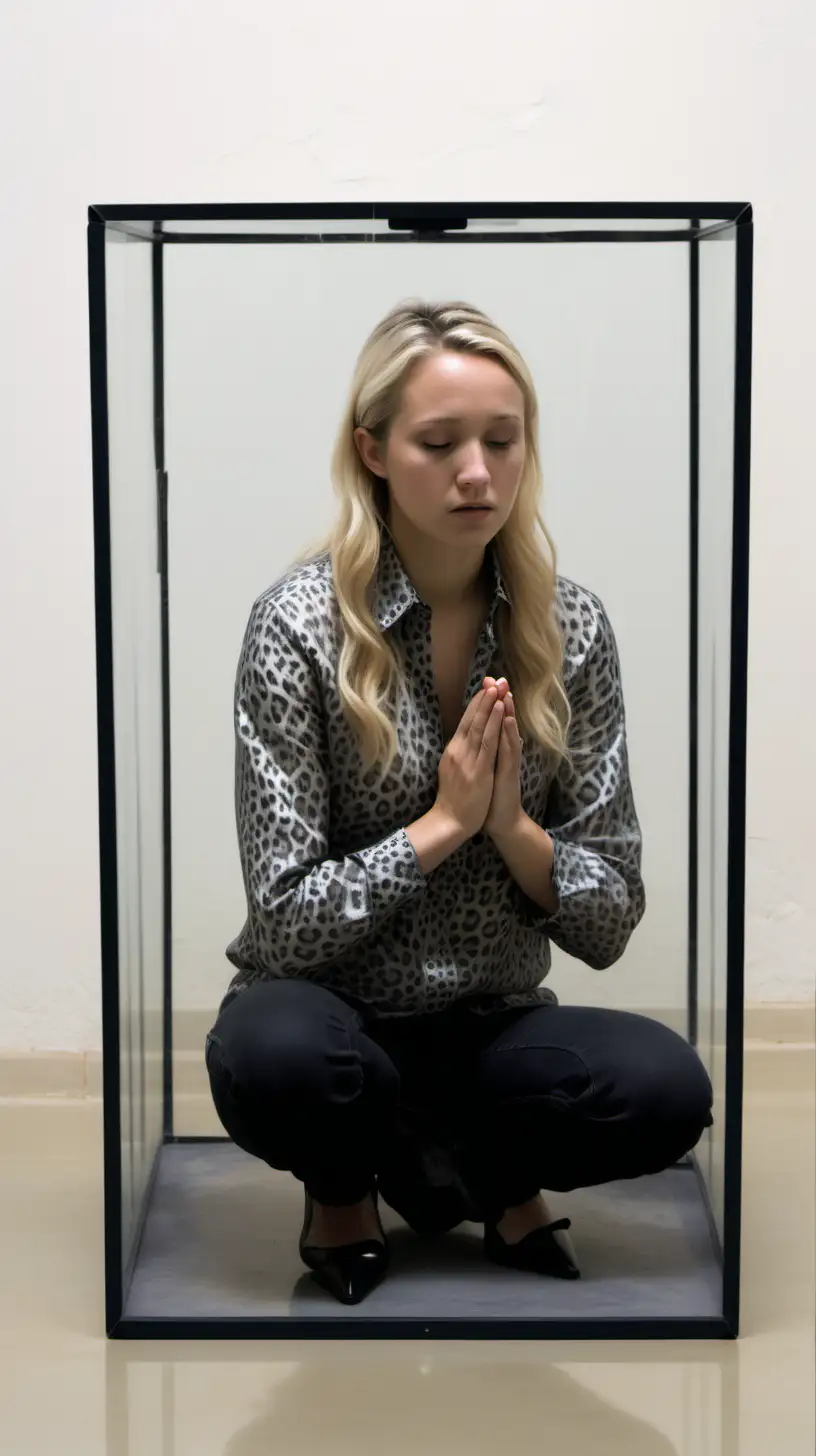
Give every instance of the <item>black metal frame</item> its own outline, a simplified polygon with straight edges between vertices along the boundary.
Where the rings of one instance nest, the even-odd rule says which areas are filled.
[[[380,203],[90,206],[87,223],[93,462],[103,1040],[106,1331],[111,1338],[502,1338],[575,1339],[735,1338],[738,1334],[744,993],[745,775],[746,769],[753,220],[751,205],[743,203]],[[697,1045],[697,589],[698,589],[699,240],[733,227],[737,233],[730,740],[723,1316],[710,1318],[485,1320],[334,1318],[123,1318],[123,1308],[156,1175],[157,1156],[129,1269],[123,1271],[121,1233],[120,1047],[119,1048],[118,886],[111,597],[105,230],[123,231],[152,244],[154,440],[162,611],[164,814],[163,1142],[222,1142],[227,1138],[176,1137],[173,1132],[169,589],[167,572],[167,480],[164,457],[163,251],[168,244],[374,240],[381,243],[424,240],[462,242],[468,219],[689,220],[688,229],[608,229],[489,234],[493,242],[688,242],[690,255],[690,604],[689,1026],[690,1043]],[[389,220],[389,234],[293,232],[266,234],[169,231],[165,221]],[[708,1194],[692,1153],[688,1164],[696,1171],[708,1207]]]
[[[698,1045],[698,946],[697,927],[698,905],[698,738],[699,708],[698,704],[699,610],[699,292],[699,240],[694,236],[689,245],[689,530],[690,581],[689,586],[689,789],[687,954],[688,958],[687,1035],[690,1045]],[[692,218],[692,228],[699,229],[700,219]]]

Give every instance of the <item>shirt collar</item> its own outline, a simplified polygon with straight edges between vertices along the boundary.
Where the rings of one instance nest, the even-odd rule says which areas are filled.
[[[382,631],[388,630],[411,607],[422,602],[399,557],[393,537],[385,521],[380,517],[380,530],[381,544],[373,606],[373,615]],[[512,607],[512,602],[502,575],[494,542],[490,541],[485,552],[488,568],[488,579],[491,583],[491,601],[489,619],[493,624],[499,598]]]

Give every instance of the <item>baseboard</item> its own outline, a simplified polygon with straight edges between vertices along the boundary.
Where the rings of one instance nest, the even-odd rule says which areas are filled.
[[[102,1056],[99,1050],[76,1052],[53,1050],[0,1050],[0,1099],[35,1098],[77,1099],[100,1098],[102,1091]],[[745,1049],[747,1055],[789,1050],[806,1056],[816,1043],[816,1019],[812,1004],[759,1004],[745,1007]],[[194,1096],[209,1092],[203,1058],[204,1039],[212,1021],[212,1011],[191,1010],[174,1013],[175,1041],[173,1063],[174,1090],[181,1096]],[[642,1012],[684,1031],[684,1015],[665,1009]],[[161,1077],[161,1051],[158,1047],[145,1058],[148,1066],[152,1063]]]

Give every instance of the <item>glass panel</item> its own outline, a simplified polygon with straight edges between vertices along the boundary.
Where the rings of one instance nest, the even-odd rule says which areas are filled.
[[[161,645],[160,580],[157,570],[157,525],[153,438],[153,365],[150,246],[115,232],[106,232],[106,270],[114,707],[115,723],[119,933],[120,1062],[122,1141],[122,1240],[125,1271],[132,1256],[147,1187],[162,1135],[163,885]]]
[[[698,1049],[714,1086],[714,1126],[706,1131],[696,1150],[721,1241],[723,1237],[727,948],[729,730],[733,483],[736,296],[736,241],[733,229],[699,244],[700,311],[699,566],[698,743]]]
[[[204,1036],[232,972],[223,952],[246,918],[234,810],[233,688],[241,641],[252,603],[335,514],[328,462],[357,352],[370,328],[400,297],[467,298],[487,310],[515,338],[531,368],[539,396],[544,483],[543,514],[559,548],[559,570],[599,595],[609,611],[621,656],[632,780],[643,831],[648,910],[621,960],[604,976],[554,948],[550,981],[562,1001],[640,1010],[687,1032],[689,539],[689,246],[683,242],[539,245],[520,242],[385,247],[347,243],[165,247],[166,450],[168,466],[174,926],[175,1130],[182,1133],[223,1132],[210,1101],[203,1056]]]

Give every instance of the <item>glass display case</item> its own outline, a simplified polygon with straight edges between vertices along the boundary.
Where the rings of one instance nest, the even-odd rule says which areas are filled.
[[[89,208],[88,240],[98,702],[107,1334],[114,1337],[335,1337],[728,1338],[738,1335],[743,1011],[743,955],[752,259],[752,210],[747,203],[575,204],[347,203],[320,205],[100,205]],[[357,1307],[339,1305],[317,1287],[298,1256],[303,1189],[227,1139],[211,1101],[204,1042],[234,969],[224,955],[247,915],[235,823],[233,686],[249,610],[334,516],[329,456],[360,346],[381,315],[403,298],[466,299],[487,312],[516,342],[533,375],[539,406],[544,518],[556,545],[558,570],[603,600],[620,650],[631,778],[642,832],[647,911],[620,960],[602,973],[553,948],[549,982],[561,1003],[615,1007],[663,1020],[695,1046],[714,1087],[713,1124],[686,1158],[661,1173],[553,1196],[571,1220],[583,1278],[570,1283],[486,1265],[473,1223],[424,1241],[391,1216],[394,1255],[390,1277]]]

